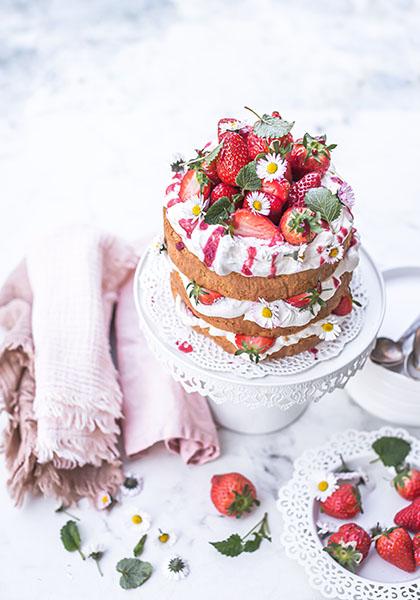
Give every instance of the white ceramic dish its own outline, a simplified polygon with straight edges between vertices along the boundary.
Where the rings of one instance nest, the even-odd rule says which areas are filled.
[[[413,464],[420,466],[420,442],[403,430],[387,427],[373,432],[361,432],[350,430],[333,436],[329,443],[317,449],[308,451],[295,461],[293,478],[279,492],[278,507],[283,516],[284,525],[282,541],[288,556],[298,561],[305,570],[311,585],[326,597],[344,600],[418,600],[420,596],[420,569],[413,573],[407,573],[382,560],[372,547],[369,555],[357,574],[353,574],[342,567],[323,551],[323,544],[317,533],[316,523],[319,519],[340,525],[345,523],[326,516],[320,516],[318,505],[308,484],[314,471],[319,470],[332,471],[340,465],[340,453],[351,468],[362,468],[376,486],[372,489],[366,486],[361,491],[364,513],[351,520],[368,530],[378,522],[383,526],[392,526],[395,513],[408,504],[396,492],[390,484],[391,475],[380,463],[371,461],[377,457],[370,447],[377,438],[385,435],[402,437],[412,444],[410,459]]]
[[[420,381],[415,381],[401,373],[390,371],[374,363],[368,359],[365,366],[348,384],[347,390],[353,399],[363,408],[375,416],[401,425],[414,426],[420,426]],[[383,275],[385,283],[387,302],[387,307],[383,323],[379,334],[396,340],[420,312],[420,267],[400,267],[384,271]],[[407,352],[410,348],[412,338],[405,346]]]

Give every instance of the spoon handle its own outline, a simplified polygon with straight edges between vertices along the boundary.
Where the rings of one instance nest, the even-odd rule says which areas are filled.
[[[398,341],[400,343],[404,342],[404,341],[412,335],[420,325],[420,314],[416,319],[401,336]]]
[[[418,370],[420,367],[420,329],[419,327],[416,331],[413,347],[413,359],[414,365]]]

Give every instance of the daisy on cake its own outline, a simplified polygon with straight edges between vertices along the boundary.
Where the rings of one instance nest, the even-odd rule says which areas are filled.
[[[331,163],[331,153],[335,146],[327,143],[326,136],[305,135],[295,140],[291,133],[294,123],[284,120],[277,111],[260,116],[251,110],[256,119],[252,124],[226,117],[218,121],[218,143],[205,145],[192,160],[173,163],[173,180],[167,189],[164,216],[165,242],[171,264],[171,286],[181,320],[202,334],[210,337],[227,352],[256,361],[286,357],[311,349],[321,342],[330,343],[341,333],[340,323],[353,309],[350,285],[353,271],[357,267],[359,242],[353,223],[354,194],[352,188],[336,172]]]

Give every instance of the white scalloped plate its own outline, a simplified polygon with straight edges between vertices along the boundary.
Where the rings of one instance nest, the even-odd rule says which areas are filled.
[[[370,463],[376,456],[370,447],[377,438],[386,435],[401,437],[413,444],[409,459],[413,464],[420,465],[420,442],[402,429],[385,427],[375,432],[361,432],[350,430],[334,435],[327,444],[317,449],[307,451],[295,461],[293,478],[279,490],[278,508],[283,515],[284,527],[281,539],[288,556],[296,560],[304,567],[311,586],[328,598],[375,600],[420,600],[420,568],[413,574],[404,572],[382,560],[372,547],[369,555],[357,573],[353,574],[342,567],[323,551],[323,543],[316,532],[316,523],[319,519],[340,525],[346,522],[338,520],[319,514],[318,503],[314,501],[308,486],[312,472],[316,470],[335,470],[340,464],[340,453],[351,468],[363,468],[376,486],[371,490],[362,485],[361,491],[364,513],[349,521],[357,522],[366,529],[374,527],[377,522],[384,526],[391,526],[396,512],[408,504],[391,487],[391,475],[380,463]]]

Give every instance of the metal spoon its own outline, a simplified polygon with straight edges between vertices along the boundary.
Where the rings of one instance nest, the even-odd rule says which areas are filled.
[[[413,344],[413,350],[407,355],[405,363],[405,370],[408,375],[414,379],[420,380],[420,328],[417,328]]]
[[[391,340],[390,338],[382,337],[377,338],[375,346],[370,355],[372,361],[386,367],[394,367],[403,363],[405,358],[403,348],[404,343],[416,330],[420,324],[420,314],[406,331],[402,335],[397,341]]]

